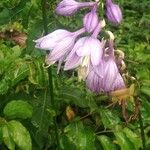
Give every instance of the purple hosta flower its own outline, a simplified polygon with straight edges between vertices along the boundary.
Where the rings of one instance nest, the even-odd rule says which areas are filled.
[[[112,41],[110,41],[109,46],[109,56],[107,53],[107,56],[103,55],[103,59],[100,65],[96,66],[91,69],[90,70],[86,79],[86,84],[89,89],[94,92],[98,93],[102,92],[109,93],[112,91],[114,91],[120,89],[125,88],[125,84],[122,77],[121,76],[118,69],[114,59],[113,52],[113,45]]]
[[[46,62],[49,66],[57,61],[63,62],[67,55],[72,49],[75,43],[75,41],[77,37],[78,36],[84,32],[85,32],[85,29],[83,28],[75,32],[70,32],[66,30],[62,30],[60,29],[53,32],[37,40],[35,40],[36,44],[35,48],[36,47],[41,49],[50,50],[51,50],[49,54],[46,58]]]
[[[98,21],[98,17],[96,12],[97,6],[95,5],[91,11],[92,12],[87,13],[84,18],[83,20],[84,26],[87,32],[93,32],[94,30],[97,26],[99,22]]]
[[[103,67],[104,67],[103,75],[104,79],[103,77],[103,84],[102,82],[104,92],[108,92],[108,93],[115,90],[120,89],[125,87],[124,81],[123,80],[120,74],[116,64],[114,56],[113,42],[111,39],[109,42],[109,56],[106,57],[105,60]]]
[[[113,3],[112,0],[106,0],[106,15],[109,21],[113,23],[114,24],[119,24],[121,22],[122,18],[122,13],[120,8],[119,5]]]
[[[102,65],[99,65],[95,67],[90,67],[90,70],[87,76],[86,81],[86,85],[88,88],[89,89],[93,92],[98,93],[103,92],[103,84],[102,86],[103,80],[103,76],[99,75],[100,74],[96,71],[99,70],[101,71],[101,75],[103,70]]]
[[[103,42],[100,42],[97,38],[97,36],[99,32],[101,29],[102,23],[103,21],[99,23],[99,24],[92,35],[92,36],[83,37],[78,40],[75,45],[73,49],[67,58],[66,61],[64,68],[64,70],[68,70],[73,69],[77,67],[78,67],[78,72],[79,80],[83,79],[84,81],[87,76],[89,71],[89,69],[90,65],[95,66],[99,65],[101,63],[103,52]]]
[[[61,15],[68,16],[75,14],[77,10],[78,10],[85,7],[91,7],[97,4],[95,3],[97,2],[77,2],[74,0],[62,0],[58,5],[56,9],[56,13]]]
[[[76,43],[72,51],[67,58],[66,61],[65,65],[64,70],[68,70],[73,69],[77,67],[79,67],[78,70],[79,75],[79,79],[85,79],[89,71],[89,67],[90,63],[94,66],[96,66],[100,64],[103,52],[102,50],[102,46],[101,42],[97,39],[92,37],[81,37]]]

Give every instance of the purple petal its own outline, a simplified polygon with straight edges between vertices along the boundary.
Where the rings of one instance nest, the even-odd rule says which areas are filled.
[[[69,58],[71,59],[67,59],[66,64],[65,62],[64,70],[68,70],[73,69],[77,67],[81,64],[81,58],[77,55],[74,53],[74,55],[71,55],[73,56]]]
[[[101,62],[103,53],[102,46],[99,40],[97,39],[93,39],[93,41],[91,43],[91,48],[92,46],[91,53],[91,61],[93,65],[97,65]]]
[[[105,65],[104,78],[103,80],[104,84],[103,82],[104,86],[104,91],[107,92],[114,90],[112,88],[112,86],[113,84],[116,79],[119,72],[117,67],[115,63],[111,58],[109,61],[108,59],[108,63],[107,61]]]
[[[93,31],[96,27],[98,24],[98,18],[97,14],[95,10],[92,10],[92,11],[86,14],[83,20],[85,29],[88,31],[86,32],[93,32]]]
[[[65,54],[71,51],[74,45],[75,38],[71,37],[73,36],[69,36],[67,37],[63,39],[61,39],[63,40],[59,42],[56,46],[51,52],[50,57],[49,59],[53,60],[57,60],[64,56]]]
[[[79,42],[83,45],[79,47],[76,51],[77,55],[80,56],[86,56],[90,55],[91,47],[91,39],[90,41],[91,37],[82,37],[84,38],[80,38],[77,42],[79,41]]]
[[[86,86],[92,91],[98,93],[102,91],[103,91],[101,86],[102,84],[101,85],[102,81],[102,78],[101,78],[96,74],[95,73],[93,70],[91,70],[87,77],[86,82]]]
[[[122,13],[120,7],[118,5],[111,3],[109,3],[106,8],[107,8],[106,14],[109,21],[115,24],[119,24],[121,22],[122,18]]]
[[[65,30],[64,30],[58,29],[60,30],[57,30],[45,36],[34,41],[36,43],[35,47],[42,49],[49,50],[53,49],[60,40],[61,40],[70,34],[71,34],[71,33]]]
[[[125,88],[125,84],[123,79],[121,75],[120,74],[119,72],[117,76],[117,77],[112,86],[112,90],[113,88],[112,92],[113,91]]]
[[[73,57],[71,56],[74,55],[79,48],[82,47],[84,42],[85,42],[86,38],[80,38],[75,44],[72,50],[66,59],[67,60]]]
[[[56,13],[61,15],[68,16],[73,15],[78,9],[78,2],[77,2],[73,0],[63,0],[63,1],[59,3],[56,9]]]

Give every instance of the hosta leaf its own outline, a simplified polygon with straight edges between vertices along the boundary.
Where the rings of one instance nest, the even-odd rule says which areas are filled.
[[[141,110],[142,114],[142,118],[144,118],[144,122],[145,121],[149,122],[150,120],[150,114],[149,116],[150,112],[150,103],[148,102],[146,97],[142,96],[143,97],[140,97],[142,101],[142,106]]]
[[[79,150],[84,150],[88,149],[93,150],[95,149],[94,140],[95,142],[95,136],[93,132],[89,128],[85,126],[80,122],[75,122],[71,124],[70,124],[66,127],[64,131],[66,136],[67,136],[70,142],[74,145],[75,145],[76,149]]]
[[[144,85],[140,90],[142,93],[150,97],[150,87],[145,87]]]
[[[12,79],[11,80],[12,84],[11,82],[12,86],[13,86],[23,79],[28,76],[28,72],[29,70],[28,66],[27,66],[25,61],[20,60],[16,62],[15,66],[16,67],[12,69],[14,69],[11,73],[12,78],[11,76]]]
[[[77,106],[85,108],[86,107],[88,107],[88,103],[84,96],[83,95],[82,91],[80,89],[76,88],[64,87],[61,97],[65,102],[70,103],[76,104]]]
[[[0,25],[7,23],[10,21],[10,11],[9,10],[5,8],[6,9],[3,9],[0,13]]]
[[[126,135],[128,138],[134,145],[135,150],[139,150],[141,145],[140,135],[139,138],[136,133],[135,133],[131,130],[128,128],[124,128],[123,131]]]
[[[8,126],[6,125],[2,127],[2,137],[3,141],[8,148],[8,149],[13,150],[15,150],[15,144],[13,138],[11,136],[11,132],[9,130]]]
[[[23,119],[30,118],[32,117],[32,113],[33,109],[31,105],[25,101],[21,100],[14,100],[12,101],[11,101],[5,106],[4,111],[5,116],[7,116],[7,117],[12,119],[19,118]]]
[[[116,146],[113,144],[110,138],[104,135],[100,135],[102,136],[98,136],[98,138],[101,143],[104,150],[116,150]]]
[[[62,150],[68,150],[66,149],[76,150],[76,148],[75,144],[71,143],[68,138],[64,135],[60,137],[60,145]]]
[[[120,131],[121,132],[117,131],[119,132],[114,132],[115,136],[117,140],[118,145],[121,147],[121,150],[135,150],[133,143],[129,140],[125,133],[124,133]]]
[[[100,109],[100,114],[103,124],[105,128],[111,128],[118,124],[119,124],[120,120],[121,119],[117,116],[116,112],[108,109]]]
[[[7,123],[9,124],[7,125],[11,133],[11,136],[16,145],[22,150],[31,150],[32,148],[31,138],[29,133],[25,127],[19,122],[14,120],[11,121]]]

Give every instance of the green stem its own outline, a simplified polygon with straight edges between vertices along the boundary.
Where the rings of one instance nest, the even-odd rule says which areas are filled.
[[[141,114],[141,111],[139,111],[139,121],[141,133],[141,137],[142,141],[143,150],[146,150],[145,143],[145,138],[144,131],[143,122]]]
[[[52,70],[50,66],[48,69],[49,84],[50,101],[52,107],[55,108],[54,94],[53,89],[53,85]],[[46,11],[46,4],[47,0],[42,0],[41,2],[42,8],[43,22],[45,35],[48,34],[48,25]],[[58,131],[58,127],[56,117],[53,118],[54,127],[56,138],[58,150],[60,150],[59,136]]]

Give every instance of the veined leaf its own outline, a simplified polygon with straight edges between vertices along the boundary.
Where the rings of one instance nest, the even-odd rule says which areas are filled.
[[[19,122],[14,120],[11,121],[7,123],[9,124],[7,125],[9,129],[9,132],[11,132],[11,136],[16,145],[22,150],[31,150],[32,148],[31,138],[29,133],[25,127]]]
[[[144,94],[150,97],[150,87],[146,87],[144,86],[142,87],[141,87],[140,91]]]
[[[131,142],[133,143],[135,150],[139,150],[141,146],[141,144],[140,135],[139,137],[135,134],[137,133],[135,133],[131,130],[128,128],[124,128],[123,131]]]
[[[15,143],[11,135],[11,131],[10,133],[9,129],[7,125],[4,125],[2,128],[2,137],[3,141],[8,148],[10,150],[15,150]]]
[[[105,128],[111,128],[120,123],[120,118],[117,116],[115,111],[114,110],[114,114],[112,110],[104,109],[100,109],[100,114],[103,124]]]
[[[5,116],[7,116],[7,117],[12,119],[19,118],[24,119],[33,117],[32,116],[33,109],[31,105],[25,101],[21,100],[14,100],[12,101],[11,101],[5,106],[4,111]]]
[[[85,126],[80,122],[75,122],[71,124],[70,124],[66,127],[64,131],[66,136],[67,136],[70,142],[74,145],[75,145],[76,149],[79,150],[89,150],[87,149],[94,150],[95,148],[94,142],[95,140],[95,136],[93,132],[91,131],[93,130],[91,130]]]
[[[121,147],[121,150],[135,150],[133,143],[129,140],[125,133],[124,133],[120,131],[121,132],[117,131],[115,132],[114,133],[114,134],[117,140],[118,145]]]
[[[104,150],[116,150],[116,148],[115,144],[113,144],[110,138],[104,135],[100,135],[102,136],[98,136],[99,141],[100,141]]]

